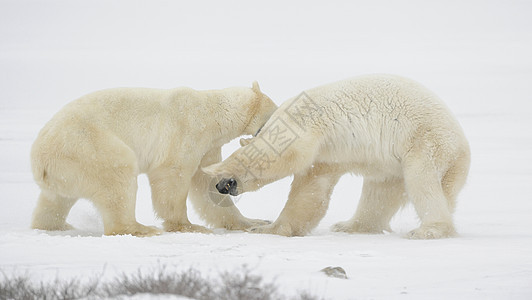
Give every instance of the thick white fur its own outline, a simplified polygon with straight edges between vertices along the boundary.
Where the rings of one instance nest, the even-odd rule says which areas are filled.
[[[259,90],[258,84],[254,83],[253,88],[231,88],[220,90],[198,91],[188,88],[165,90],[133,88],[124,88],[99,91],[83,97],[67,105],[50,120],[41,131],[32,147],[31,160],[34,178],[42,191],[33,215],[32,228],[48,230],[64,230],[72,227],[64,221],[77,198],[90,199],[102,215],[105,235],[124,234],[147,236],[160,233],[159,229],[142,225],[135,221],[135,205],[138,173],[147,173],[151,185],[153,206],[157,216],[164,220],[164,229],[168,231],[192,231],[207,232],[207,228],[189,223],[185,202],[188,194],[199,213],[210,225],[235,229],[241,229],[266,223],[243,217],[234,205],[219,206],[214,203],[231,201],[217,194],[213,186],[208,183],[213,179],[201,171],[200,167],[221,161],[220,146],[241,135],[254,134],[268,119],[276,108],[275,104]]]
[[[466,181],[470,162],[470,150],[460,125],[443,103],[433,93],[412,80],[390,75],[369,75],[329,84],[305,91],[306,94],[288,100],[274,113],[259,135],[252,140],[242,140],[243,146],[224,161],[204,169],[208,174],[237,179],[238,192],[253,191],[268,183],[293,174],[294,178],[288,200],[278,219],[272,224],[256,228],[254,232],[269,233],[289,236],[306,234],[317,225],[326,212],[333,188],[343,173],[350,172],[362,175],[364,179],[362,194],[355,214],[350,220],[333,225],[333,231],[371,233],[390,231],[389,223],[393,215],[408,201],[412,202],[421,221],[420,227],[410,232],[408,237],[421,239],[449,237],[455,234],[452,218],[456,197]],[[286,128],[297,134],[297,138],[280,154],[268,145],[275,136],[274,128],[280,124],[278,120],[283,120]],[[253,161],[242,167],[244,155],[251,147],[260,148],[269,160],[267,165]],[[307,96],[315,105],[314,109],[307,109],[306,113],[294,117],[294,107],[298,106],[305,110],[305,106],[297,103]]]

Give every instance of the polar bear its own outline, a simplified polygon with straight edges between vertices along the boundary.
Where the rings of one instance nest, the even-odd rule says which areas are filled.
[[[258,84],[254,82],[252,88],[230,88],[218,90],[198,91],[188,88],[179,88],[167,90],[135,88],[122,88],[99,91],[83,97],[67,105],[48,122],[40,132],[31,149],[31,161],[34,178],[42,190],[33,214],[32,229],[63,230],[72,228],[65,220],[71,208],[78,198],[90,199],[102,215],[105,235],[129,234],[139,236],[148,236],[161,233],[159,229],[142,225],[136,222],[135,209],[137,186],[137,176],[141,173],[147,173],[150,182],[154,212],[162,219],[165,231],[207,232],[207,228],[191,224],[187,216],[186,201],[188,195],[201,216],[212,226],[240,229],[268,223],[243,217],[234,205],[216,205],[231,200],[218,193],[209,183],[212,179],[201,171],[201,167],[221,161],[221,146],[238,136],[254,134],[268,119],[277,107],[273,101],[260,91]]]
[[[409,201],[413,204],[421,222],[420,227],[410,232],[407,237],[418,239],[444,238],[455,234],[452,217],[457,195],[465,183],[470,163],[470,152],[468,143],[458,122],[438,97],[418,83],[408,79],[392,75],[367,75],[310,89],[282,104],[272,116],[258,135],[250,140],[240,140],[243,146],[222,162],[202,169],[209,174],[223,177],[216,186],[220,193],[238,194],[255,190],[278,179],[295,174],[286,205],[275,223],[252,229],[256,232],[288,236],[305,235],[317,225],[326,212],[333,188],[342,175],[349,172],[362,175],[364,179],[361,197],[356,212],[350,220],[332,226],[333,231],[355,233],[380,233],[391,230],[389,224],[393,215]]]

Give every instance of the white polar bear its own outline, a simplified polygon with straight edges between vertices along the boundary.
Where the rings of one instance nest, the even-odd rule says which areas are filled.
[[[142,225],[136,222],[135,211],[138,173],[147,173],[151,186],[153,206],[157,216],[164,220],[163,224],[166,231],[192,231],[207,232],[206,228],[190,223],[187,216],[186,201],[188,194],[200,214],[210,225],[235,229],[241,229],[268,223],[243,217],[234,205],[216,205],[230,200],[227,196],[221,195],[209,184],[211,177],[203,173],[200,167],[221,161],[221,146],[238,136],[253,134],[265,123],[277,107],[259,88],[255,81],[252,88],[231,88],[219,90],[199,91],[188,88],[165,90],[133,88],[123,88],[99,91],[83,97],[67,105],[50,120],[40,132],[32,147],[31,160],[34,178],[42,191],[33,215],[32,228],[48,230],[63,230],[72,228],[65,220],[71,208],[78,198],[90,199],[102,215],[105,235],[124,234],[147,236],[160,233],[159,229]]]
[[[412,202],[421,221],[421,226],[408,234],[410,238],[439,238],[452,236],[455,232],[452,216],[457,195],[465,183],[470,163],[470,152],[468,143],[460,126],[449,110],[433,93],[412,80],[390,75],[369,75],[338,82],[308,90],[284,103],[272,116],[258,135],[251,140],[240,140],[243,146],[224,161],[205,168],[205,173],[224,177],[216,186],[221,193],[237,194],[255,190],[278,179],[295,174],[288,200],[278,219],[272,224],[256,228],[254,232],[276,234],[288,236],[304,235],[314,228],[325,214],[333,188],[343,174],[349,172],[360,174],[364,177],[362,194],[355,214],[350,220],[333,225],[333,231],[371,233],[390,231],[389,223],[392,217],[408,200]]]

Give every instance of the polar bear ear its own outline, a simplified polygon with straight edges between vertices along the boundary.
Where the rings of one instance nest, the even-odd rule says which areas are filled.
[[[257,81],[254,81],[252,84],[252,90],[257,93],[261,93],[259,85]]]
[[[252,139],[253,138],[241,138],[240,140],[240,144],[242,147],[246,146],[251,143]]]

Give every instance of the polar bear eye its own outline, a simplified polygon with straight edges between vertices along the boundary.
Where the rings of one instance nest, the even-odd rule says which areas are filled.
[[[261,132],[262,128],[263,127],[259,128],[257,132],[253,135],[255,137]]]

